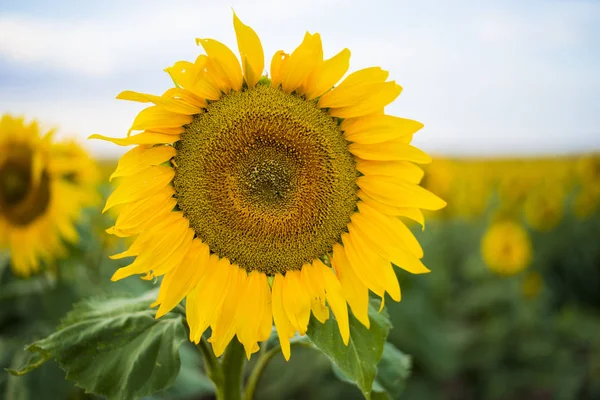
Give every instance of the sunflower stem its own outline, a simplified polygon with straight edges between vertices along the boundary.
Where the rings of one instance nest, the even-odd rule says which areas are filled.
[[[280,346],[276,346],[268,351],[262,350],[266,348],[267,344],[265,343],[261,349],[258,359],[249,377],[243,396],[243,400],[252,400],[254,397],[255,390],[264,370],[268,364],[272,357],[280,352]]]
[[[221,388],[217,387],[217,400],[241,400],[242,380],[243,370],[245,362],[245,353],[243,347],[239,341],[234,339],[229,344],[223,356],[221,365],[222,369],[222,375],[223,379]]]
[[[196,347],[199,349],[203,356],[205,362],[206,374],[213,382],[218,391],[219,384],[221,386],[223,380],[221,366],[218,360],[211,349],[204,337],[202,337],[199,343]]]
[[[267,351],[267,343],[264,343],[260,350],[258,359],[248,379],[242,400],[253,400],[256,388],[257,385],[266,367],[271,359],[276,355],[281,353],[281,348],[279,344]],[[313,348],[313,345],[304,338],[306,337],[301,337],[300,340],[290,341],[290,347],[302,347]]]

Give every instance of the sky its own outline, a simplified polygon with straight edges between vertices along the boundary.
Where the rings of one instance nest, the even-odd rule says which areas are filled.
[[[36,119],[49,128],[57,127],[61,136],[76,136],[97,157],[115,157],[126,150],[107,143],[84,139],[94,132],[123,138],[142,105],[114,99],[123,90],[160,94],[173,85],[164,69],[180,60],[193,61],[201,51],[194,38],[214,38],[237,50],[232,21],[232,7],[244,23],[252,26],[262,39],[267,67],[273,53],[281,48],[289,53],[300,43],[306,31],[321,33],[326,58],[348,47],[352,52],[350,72],[364,67],[381,66],[404,88],[399,98],[386,109],[387,113],[424,122],[425,127],[415,135],[414,144],[433,154],[453,156],[499,156],[569,154],[600,150],[600,0],[403,1],[353,0],[236,1],[174,0],[87,1],[71,0],[0,0],[0,111]]]

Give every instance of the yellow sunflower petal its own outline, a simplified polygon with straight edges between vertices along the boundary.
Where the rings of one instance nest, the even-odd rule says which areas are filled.
[[[75,243],[78,241],[79,237],[78,233],[73,223],[69,220],[64,220],[66,221],[61,221],[56,223],[57,228],[64,240],[71,243]]]
[[[243,303],[240,308],[238,316],[238,322],[237,335],[240,341],[244,346],[248,360],[252,353],[258,350],[257,342],[264,337],[263,326],[265,319],[263,314],[271,312],[270,308],[266,307],[268,293],[270,290],[265,273],[254,271],[248,275],[247,285]]]
[[[258,340],[263,341],[268,340],[271,335],[272,331],[273,324],[272,303],[272,293],[271,288],[268,281],[265,275],[265,279],[262,284],[263,288],[263,312],[261,317],[260,322],[258,333]]]
[[[343,76],[347,71],[349,67],[350,55],[350,49],[343,49],[343,50],[330,59],[324,61],[313,74],[311,74],[307,83],[305,93],[307,100],[311,100],[318,97],[332,88]]]
[[[303,336],[306,332],[310,316],[311,305],[310,304],[310,297],[302,285],[300,271],[286,271],[283,296],[283,306],[290,322],[295,329]]]
[[[376,250],[363,234],[350,222],[348,226],[350,241],[354,243],[355,248],[361,249],[358,254],[364,265],[368,265],[371,274],[392,298],[396,301],[400,301],[401,294],[399,284],[390,261],[376,252]]]
[[[200,72],[196,81],[190,89],[194,94],[209,100],[217,100],[221,98],[222,90],[227,93],[231,88],[229,82],[225,77],[225,73],[221,70],[219,73],[215,73],[215,68],[220,69],[221,67],[216,64],[214,60],[205,55],[199,55],[194,64]]]
[[[38,186],[44,169],[44,158],[41,152],[36,152],[33,154],[33,158],[31,162],[31,172],[32,186]]]
[[[182,88],[189,89],[194,86],[199,78],[201,72],[201,68],[193,63],[186,61],[178,61],[172,66],[165,69],[165,70],[171,77],[173,81],[178,87]]]
[[[238,48],[242,62],[243,71],[246,82],[249,88],[254,87],[260,78],[264,68],[264,54],[261,42],[255,31],[250,27],[242,23],[234,12],[233,16]]]
[[[108,198],[103,213],[118,204],[129,203],[147,197],[161,190],[171,182],[175,174],[174,169],[167,167],[153,166],[133,176],[123,178],[122,182],[119,186]]]
[[[372,291],[381,298],[383,298],[385,293],[385,285],[380,282],[381,277],[376,277],[373,275],[369,264],[364,261],[359,252],[364,251],[364,250],[357,246],[351,238],[349,234],[345,233],[341,236],[345,254],[349,262],[348,264],[357,277]]]
[[[347,118],[358,117],[368,115],[378,111],[395,100],[400,94],[402,90],[401,86],[395,83],[395,81],[387,82],[373,85],[370,92],[353,105],[337,108],[330,108],[329,113],[331,115],[340,118]]]
[[[376,200],[369,196],[363,191],[359,190],[357,194],[362,201],[370,206],[374,209],[383,214],[391,216],[406,217],[420,224],[424,230],[425,222],[423,212],[418,208],[396,207],[387,205]]]
[[[383,214],[393,216],[416,216],[414,212],[410,211],[410,210],[416,210],[421,211],[417,208],[412,208],[396,207],[388,205],[374,199],[368,195],[362,190],[359,190],[357,193],[358,197],[364,202]],[[409,211],[404,211],[408,209]],[[420,214],[422,215],[422,211]],[[419,222],[419,220],[416,221]]]
[[[198,285],[199,290],[196,298],[195,307],[194,326],[190,325],[191,335],[193,332],[193,342],[198,343],[203,333],[216,319],[220,311],[225,298],[228,293],[228,281],[231,271],[230,265],[229,261],[225,258],[219,260],[217,256],[211,254],[207,268]]]
[[[236,322],[237,326],[236,330],[238,339],[244,346],[247,356],[249,356],[256,343],[256,335],[258,331],[257,326],[260,321],[258,317],[259,315],[259,307],[264,304],[261,297],[262,295],[260,280],[262,274],[257,271],[253,271],[247,276],[246,284],[243,289],[244,291],[242,295],[244,300],[241,302]]]
[[[174,89],[185,88],[195,98],[199,98],[205,103],[203,99],[214,100],[220,99],[221,93],[214,81],[209,78],[204,70],[208,63],[208,56],[202,55],[193,63],[182,61],[176,63],[171,67],[165,69],[169,74],[173,80],[179,87]]]
[[[368,314],[369,300],[368,288],[358,277],[354,272],[349,262],[344,249],[340,244],[335,244],[333,247],[332,265],[340,282],[344,296],[350,307],[354,315],[362,324],[368,328],[370,327],[370,323]]]
[[[161,283],[157,301],[151,307],[159,305],[155,318],[159,318],[167,313],[180,303],[191,290],[196,286],[203,274],[208,263],[209,253],[208,246],[198,239],[194,239],[188,249],[181,263],[169,272],[165,274]]]
[[[281,64],[280,75],[282,87],[285,92],[290,93],[300,87],[318,64],[321,59],[318,58],[320,53],[322,58],[322,48],[321,39],[319,33],[311,34],[307,32],[302,42],[291,54],[285,63]]]
[[[397,211],[396,216],[400,216],[405,217],[411,220],[420,224],[424,231],[425,225],[425,221],[423,212],[417,208],[398,208]]]
[[[227,346],[236,334],[238,316],[244,314],[240,312],[244,304],[244,298],[246,287],[246,271],[235,265],[231,265],[231,275],[229,281],[230,286],[227,295],[224,300],[222,308],[212,328],[212,334],[208,341],[212,344],[213,350],[216,356],[219,357],[223,354]]]
[[[150,94],[146,94],[133,91],[123,91],[116,97],[117,99],[133,101],[145,103],[151,102],[169,112],[180,114],[189,115],[197,114],[201,112],[201,108],[189,103],[164,96],[158,96]],[[206,106],[206,101],[203,105]]]
[[[141,145],[167,144],[176,142],[180,140],[180,136],[149,131],[143,131],[145,132],[124,138],[113,138],[98,134],[89,135],[89,139],[98,139],[111,142],[120,146]]]
[[[316,319],[320,322],[323,323],[329,319],[329,309],[320,299],[312,298],[311,299],[311,310]]]
[[[189,115],[180,114],[168,111],[158,106],[151,106],[141,111],[136,117],[130,129],[130,132],[134,130],[153,130],[163,128],[180,128],[184,125],[189,124],[193,119],[193,117]]]
[[[156,232],[172,224],[181,218],[181,214],[176,212],[169,212],[162,215],[158,214],[161,218],[157,220],[157,224],[151,225],[138,236],[131,245],[128,250],[111,256],[108,258],[115,259],[119,259],[127,257],[137,256],[152,238]]]
[[[202,45],[211,63],[215,64],[216,70],[215,70],[220,76],[220,78],[228,83],[228,87],[236,91],[241,91],[243,80],[242,71],[238,60],[234,53],[227,46],[220,42],[213,39],[196,39],[197,44]]]
[[[418,184],[421,180],[423,178],[424,172],[421,168],[409,162],[403,161],[383,161],[361,160],[357,160],[356,165],[356,169],[365,175],[372,175],[387,176],[405,180],[412,183]]]
[[[397,266],[413,274],[421,274],[431,272],[408,247],[403,242],[399,242],[396,236],[392,236],[393,229],[388,227],[384,227],[377,232],[371,224],[373,219],[369,218],[373,216],[377,222],[381,215],[377,216],[377,211],[368,208],[365,204],[361,203],[360,207],[361,213],[353,217],[354,226],[368,239],[373,247],[385,258],[389,260]]]
[[[309,293],[311,300],[311,309],[316,318],[323,324],[329,317],[329,309],[326,305],[326,293],[324,279],[320,270],[317,266],[322,263],[319,259],[315,259],[312,265],[306,264],[302,267],[301,276],[302,283]]]
[[[426,164],[431,162],[431,157],[421,150],[407,144],[396,141],[391,142],[385,142],[373,144],[363,144],[353,143],[349,145],[349,150],[356,156],[365,160],[382,161],[391,161],[396,160],[409,161],[421,164]]]
[[[204,97],[196,95],[190,91],[175,87],[176,88],[171,88],[166,91],[163,95],[173,99],[179,99],[199,108],[205,108],[207,104],[206,100]]]
[[[165,231],[154,237],[152,249],[140,253],[132,264],[118,269],[111,278],[114,282],[132,275],[145,273],[160,266],[168,261],[169,267],[173,266],[172,262],[178,257],[182,258],[187,250],[187,246],[183,252],[176,252],[180,246],[191,241],[192,235],[190,231],[188,222],[183,217],[165,227]]]
[[[282,66],[289,60],[289,55],[282,50],[278,50],[273,56],[271,61],[270,68],[271,83],[273,87],[278,88],[281,84],[282,77],[281,72]]]
[[[161,253],[157,256],[152,256],[152,261],[154,264],[152,267],[152,273],[153,277],[158,277],[164,275],[181,263],[192,242],[195,235],[195,231],[189,227],[189,223],[185,220],[186,224],[181,224],[188,227],[187,231],[183,239],[170,256],[165,256],[165,253]]]
[[[114,173],[110,176],[109,181],[116,177],[131,176],[151,166],[156,166],[173,158],[176,152],[172,146],[158,146],[149,148],[145,147],[137,146],[126,153],[122,156]]]
[[[352,73],[335,88],[325,94],[320,98],[318,103],[321,108],[336,108],[340,107],[353,106],[372,93],[377,86],[383,84],[388,77],[389,73],[383,70],[379,67],[370,67]]]
[[[446,202],[427,190],[420,186],[406,181],[392,179],[382,176],[365,176],[358,177],[356,181],[358,186],[374,199],[395,207],[416,207],[429,210],[438,210],[446,206]]]
[[[288,318],[283,306],[284,278],[280,273],[275,275],[272,286],[272,303],[273,321],[274,321],[279,339],[282,352],[286,361],[290,359],[290,344],[289,340],[294,334],[294,328]]]
[[[341,336],[343,340],[344,344],[348,345],[350,335],[349,326],[349,322],[347,304],[344,298],[340,282],[331,269],[322,264],[317,264],[317,268],[320,269],[325,282],[327,302],[331,308],[333,313],[335,316]]]
[[[418,258],[423,258],[423,250],[419,243],[407,226],[399,219],[395,217],[390,217],[386,215],[379,213],[374,209],[366,205],[359,203],[359,210],[363,209],[361,213],[356,213],[352,216],[364,221],[367,226],[377,226],[381,232],[387,232],[387,236],[401,242],[406,249]]]
[[[391,141],[401,137],[414,134],[423,127],[422,123],[416,121],[383,114],[376,114],[355,118],[350,118],[344,119],[339,128],[344,132],[346,140],[358,143],[369,144]]]
[[[166,187],[165,190],[161,190],[157,194],[123,206],[117,219],[114,226],[105,232],[117,235],[121,237],[131,236],[142,232],[142,230],[148,226],[157,222],[159,218],[162,218],[176,207],[176,199],[172,197],[174,193],[173,187]]]
[[[385,241],[381,240],[382,235],[369,235],[369,230],[365,228],[367,226],[358,220],[352,220],[356,229],[355,233],[362,237],[377,253],[387,260],[391,261],[396,266],[414,274],[421,274],[431,272],[416,256],[412,254],[407,250],[395,243],[391,243],[389,240]]]

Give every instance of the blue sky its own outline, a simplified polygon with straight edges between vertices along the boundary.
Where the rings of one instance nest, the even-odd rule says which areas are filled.
[[[122,89],[160,94],[172,84],[163,69],[179,60],[194,60],[200,51],[193,40],[197,37],[213,37],[236,49],[230,5],[243,21],[255,29],[263,41],[267,63],[276,49],[293,50],[300,42],[306,30],[321,33],[327,57],[346,47],[352,51],[351,70],[380,64],[405,89],[398,100],[387,109],[388,113],[422,121],[426,127],[414,137],[417,145],[434,154],[479,156],[496,155],[573,153],[600,150],[600,0],[456,1],[378,1],[374,0],[232,1],[225,3],[198,0],[172,1],[144,0],[122,1],[44,1],[0,0],[0,111],[36,118],[48,127],[58,126],[62,135],[78,135],[83,141],[91,132],[123,137],[141,105],[113,99]],[[123,151],[100,141],[84,143],[96,156],[114,156]]]

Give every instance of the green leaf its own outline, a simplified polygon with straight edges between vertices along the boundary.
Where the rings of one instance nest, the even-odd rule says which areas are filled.
[[[406,384],[406,380],[410,374],[412,363],[411,357],[403,353],[390,343],[386,342],[381,360],[377,363],[377,374],[372,386],[371,400],[389,400],[398,398],[404,390]],[[334,364],[333,371],[337,378],[345,382],[354,383]]]
[[[21,297],[31,296],[45,292],[55,287],[57,282],[48,274],[44,275],[39,275],[25,280],[23,279],[15,279],[8,283],[3,285],[0,295],[0,301],[10,300]]]
[[[38,355],[38,361],[31,361],[18,371],[10,370],[13,375],[22,375],[36,368],[49,359],[55,359],[67,373],[67,378],[87,391],[113,399],[123,400],[140,398],[168,388],[174,383],[180,368],[179,346],[187,340],[181,314],[170,313],[157,320],[153,317],[156,312],[148,307],[156,297],[156,290],[136,298],[119,296],[90,299],[78,303],[64,319],[56,332],[45,338],[29,345],[26,350]]]
[[[411,357],[403,353],[390,343],[386,342],[384,346],[384,350],[383,355],[377,366],[377,375],[373,387],[373,394],[379,393],[378,398],[386,398],[381,396],[386,393],[390,399],[398,398],[405,388],[406,380],[410,374],[412,363]]]
[[[370,329],[365,328],[350,312],[349,318],[350,330],[350,339],[347,347],[343,342],[335,319],[331,318],[323,324],[312,317],[308,328],[307,335],[316,347],[332,360],[344,377],[358,386],[368,400],[370,397],[373,384],[377,371],[377,364],[382,356],[387,336],[391,328],[391,324],[386,310],[378,312],[379,306],[378,302],[373,300],[369,307]]]
[[[204,362],[200,353],[191,342],[187,342],[180,347],[181,365],[181,369],[173,386],[166,390],[147,398],[147,400],[170,399],[185,399],[198,398],[214,394],[215,390],[214,384],[206,375],[202,373],[200,365]]]
[[[6,376],[6,384],[3,386],[0,381],[0,398],[8,400],[24,400],[45,399],[49,397],[60,399],[65,399],[76,398],[71,396],[82,389],[74,388],[72,383],[64,379],[64,373],[56,363],[48,363],[43,365],[38,369],[23,377],[13,376],[5,373],[0,375]],[[32,354],[22,351],[22,346],[18,346],[20,351],[15,354],[11,363],[15,367],[28,362]]]

